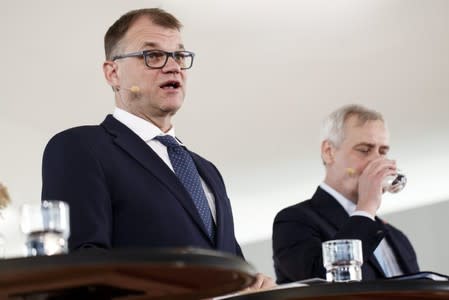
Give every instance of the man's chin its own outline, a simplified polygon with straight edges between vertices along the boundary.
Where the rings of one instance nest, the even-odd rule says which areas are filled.
[[[181,104],[177,104],[167,105],[162,106],[160,109],[164,114],[172,115],[176,114],[177,111],[181,108],[182,104],[181,102]]]

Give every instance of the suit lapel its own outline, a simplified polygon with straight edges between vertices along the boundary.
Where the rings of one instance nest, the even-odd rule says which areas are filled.
[[[376,257],[373,252],[373,254],[370,258],[369,261],[376,270],[385,277],[387,276],[381,266]],[[388,234],[388,230],[382,220],[380,220],[376,215],[375,220],[382,228],[382,229],[385,233],[385,239]]]
[[[341,227],[347,220],[349,216],[342,206],[332,196],[322,189],[319,186],[316,191],[311,200],[311,204],[317,213],[321,215],[323,219],[324,219],[338,231]]]
[[[388,244],[391,248],[398,264],[401,270],[404,274],[412,272],[408,264],[405,263],[405,256],[407,252],[408,251],[403,251],[404,248],[395,236],[394,232],[390,229],[386,222],[381,219],[377,217],[376,216],[376,221],[380,223],[384,229],[383,229],[385,233],[385,239],[387,240]]]
[[[337,200],[325,191],[319,187],[318,187],[316,191],[311,200],[312,205],[317,212],[334,227],[337,232],[348,220],[349,216],[343,207],[339,204]],[[373,253],[370,257],[368,262],[381,274],[385,274]]]
[[[377,259],[374,254],[370,256],[369,261],[368,261],[377,272],[379,272],[379,274],[383,274],[383,277],[386,277],[386,275],[383,270]]]
[[[172,193],[200,228],[207,238],[206,229],[190,196],[182,184],[177,177],[152,149],[146,143],[127,127],[109,114],[101,125],[106,129],[106,131],[114,137],[114,143],[121,148],[138,162],[163,184]]]

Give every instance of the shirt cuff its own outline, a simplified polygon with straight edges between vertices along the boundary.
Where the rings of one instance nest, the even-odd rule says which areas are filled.
[[[356,211],[350,215],[353,216],[363,216],[371,219],[371,220],[375,221],[374,215],[373,217],[370,213],[364,211],[358,210]]]

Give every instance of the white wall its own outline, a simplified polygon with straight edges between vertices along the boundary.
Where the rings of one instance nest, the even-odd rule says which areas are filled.
[[[184,44],[197,54],[194,67],[190,71],[187,97],[184,107],[175,118],[176,132],[189,147],[214,162],[222,172],[233,204],[237,236],[242,243],[269,238],[271,233],[271,220],[281,208],[307,198],[322,179],[323,173],[319,157],[319,126],[322,119],[336,107],[351,102],[357,102],[382,111],[389,122],[392,139],[392,155],[408,176],[411,187],[383,207],[385,213],[449,199],[446,170],[449,165],[449,83],[449,0],[279,0],[275,1],[239,0],[174,0],[168,1],[130,0],[67,1],[53,0],[0,1],[0,34],[2,38],[0,84],[0,180],[8,186],[14,203],[5,213],[0,223],[0,230],[8,235],[8,254],[20,253],[20,236],[17,210],[21,203],[40,200],[40,164],[44,146],[53,134],[69,127],[85,124],[98,124],[113,107],[112,90],[105,84],[101,70],[103,58],[102,38],[109,25],[129,9],[152,6],[162,7],[178,16],[184,22]]]

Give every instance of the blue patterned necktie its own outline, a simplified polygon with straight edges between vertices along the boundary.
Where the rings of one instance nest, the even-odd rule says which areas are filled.
[[[208,235],[213,242],[215,239],[215,229],[209,205],[201,183],[199,174],[192,158],[186,149],[177,142],[174,137],[167,135],[162,136],[157,136],[154,138],[167,147],[168,154],[176,175],[190,195],[207,231]]]

